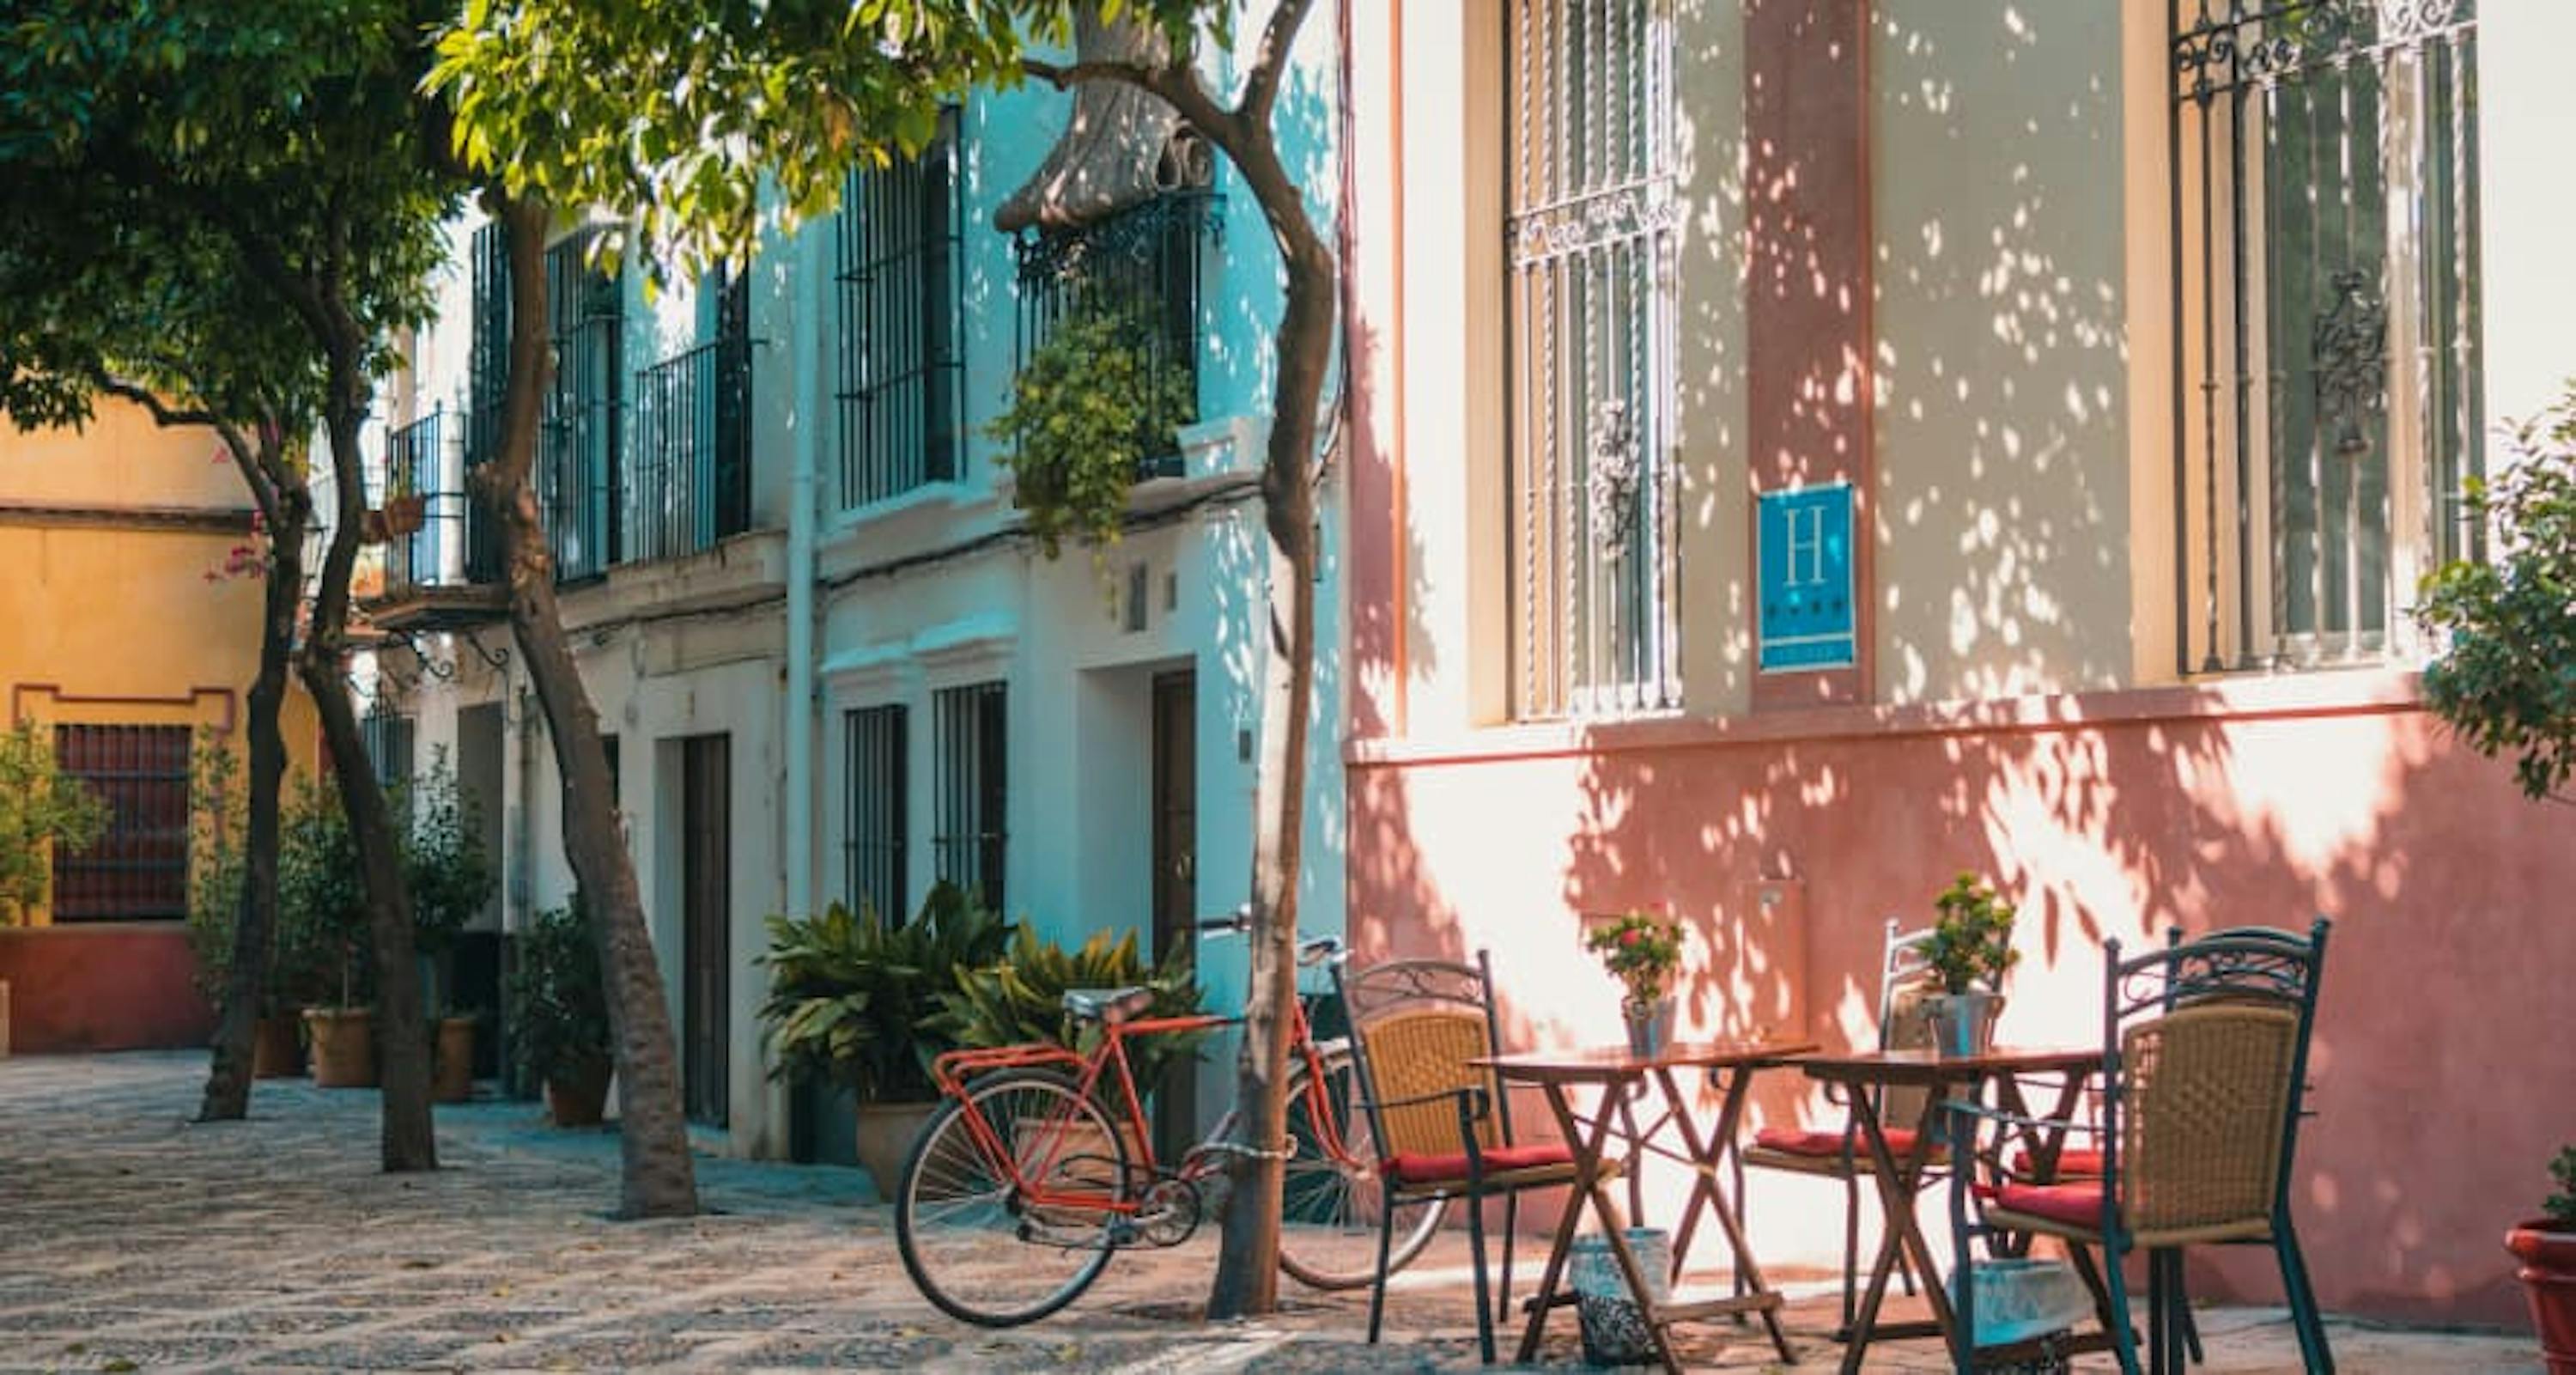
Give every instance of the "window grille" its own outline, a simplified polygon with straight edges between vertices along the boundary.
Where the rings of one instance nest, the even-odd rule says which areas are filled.
[[[960,206],[955,110],[944,112],[938,137],[916,158],[852,171],[836,234],[836,280],[840,318],[838,341],[839,503],[846,511],[956,476],[963,424],[961,373]]]
[[[536,460],[538,496],[559,581],[597,577],[618,559],[620,514],[617,490],[625,373],[622,365],[623,295],[620,277],[597,269],[587,259],[598,231],[586,228],[553,245],[545,255],[554,368]]]
[[[52,915],[57,922],[184,919],[188,913],[191,729],[185,726],[63,725],[54,728],[59,773],[88,787],[107,806],[108,825],[96,843],[76,853],[58,846],[54,857]]]
[[[620,553],[624,561],[651,561],[698,553],[749,526],[751,344],[748,328],[748,295],[740,278],[720,270],[709,282],[714,301],[714,331],[711,340],[638,372],[635,438],[629,472],[621,482],[625,502]]]
[[[1674,492],[1670,446],[1675,314],[1673,279],[1679,208],[1673,170],[1671,22],[1666,0],[1517,0],[1511,21],[1509,194],[1510,471],[1516,715],[1534,718],[1657,710],[1679,704]]]
[[[937,828],[932,841],[937,876],[975,895],[991,910],[1003,911],[1006,846],[1006,687],[999,681],[938,691],[934,697]]]
[[[2179,666],[2187,673],[2365,659],[2407,650],[2403,608],[2419,576],[2439,560],[2481,551],[2460,500],[2465,483],[2482,472],[2474,0],[2173,0],[2172,239],[2176,321],[2174,416]]]
[[[414,751],[415,723],[411,717],[389,712],[372,712],[361,720],[362,743],[375,780],[380,789],[391,790],[409,785],[414,775]]]
[[[854,907],[868,906],[888,922],[901,922],[906,916],[907,876],[905,868],[907,709],[899,705],[887,705],[846,712],[845,898]]]

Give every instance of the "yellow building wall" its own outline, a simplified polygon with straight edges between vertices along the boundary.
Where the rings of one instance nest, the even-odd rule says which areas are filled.
[[[0,693],[10,719],[55,724],[189,725],[216,732],[237,750],[246,749],[246,697],[257,667],[262,589],[257,578],[220,575],[231,551],[248,540],[249,495],[207,430],[162,430],[137,408],[109,403],[85,429],[22,433],[0,426]],[[283,724],[292,769],[311,770],[318,756],[318,723],[309,699],[291,687]]]

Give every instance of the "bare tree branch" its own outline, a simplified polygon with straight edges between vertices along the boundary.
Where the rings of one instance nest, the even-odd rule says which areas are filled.
[[[1115,81],[1147,91],[1162,99],[1230,157],[1247,141],[1245,124],[1237,112],[1221,106],[1198,81],[1194,68],[1181,61],[1158,67],[1135,63],[1098,60],[1061,64],[1024,57],[1021,67],[1028,75],[1063,89],[1088,81]]]
[[[1313,0],[1281,0],[1269,17],[1235,112],[1242,120],[1267,126],[1288,62],[1289,50]]]

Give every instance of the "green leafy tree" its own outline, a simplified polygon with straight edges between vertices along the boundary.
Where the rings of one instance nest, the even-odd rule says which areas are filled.
[[[94,213],[143,228],[203,230],[176,264],[215,263],[213,276],[177,281],[157,299],[185,301],[212,356],[235,357],[214,302],[256,287],[257,301],[234,319],[245,337],[265,338],[270,320],[299,333],[309,399],[326,435],[333,482],[332,534],[292,666],[317,706],[349,816],[382,988],[383,1164],[392,1171],[436,1165],[409,909],[392,810],[372,781],[343,669],[364,489],[359,441],[374,376],[387,362],[390,331],[423,315],[425,276],[442,250],[438,230],[455,194],[426,157],[415,93],[426,61],[422,33],[440,11],[389,0],[281,0],[249,9],[212,0],[166,4],[8,5],[0,11],[0,92],[0,204],[116,197]],[[208,422],[238,423],[244,392],[222,384],[201,395]],[[225,1054],[246,1043],[250,998],[228,998]],[[38,267],[79,257],[58,233],[26,250]],[[270,452],[283,457],[292,416],[279,391],[260,390],[277,408]],[[94,355],[122,362],[134,341],[119,335]],[[283,559],[285,524],[263,507]],[[254,788],[269,765],[254,737]],[[148,405],[167,390],[145,386],[132,397]],[[218,1110],[221,1084],[209,1082],[209,1111]],[[43,401],[45,387],[18,387]]]
[[[2468,507],[2496,544],[2494,558],[2451,561],[2427,577],[2415,612],[2421,623],[2445,636],[2445,647],[2423,670],[2427,704],[2471,746],[2489,757],[2511,756],[2518,785],[2532,798],[2568,801],[2564,787],[2576,763],[2576,383],[2539,418],[2516,427],[2512,445],[2516,459],[2495,480],[2469,484]]]
[[[23,721],[0,734],[0,925],[17,925],[48,900],[54,856],[61,849],[79,850],[95,842],[109,820],[105,803],[78,781],[59,773],[50,735]]]
[[[940,106],[980,82],[1120,83],[1159,97],[1227,158],[1260,206],[1279,254],[1284,286],[1262,490],[1269,546],[1261,742],[1252,880],[1251,972],[1238,1090],[1241,1153],[1233,1157],[1210,1315],[1227,1317],[1275,1309],[1288,1036],[1295,995],[1296,892],[1315,648],[1315,497],[1323,385],[1331,357],[1340,268],[1283,156],[1274,120],[1292,46],[1313,0],[1282,0],[1271,8],[1229,94],[1212,90],[1201,75],[1205,47],[1234,46],[1231,0],[872,0],[852,4],[707,6],[688,0],[476,2],[443,36],[431,85],[452,103],[453,145],[468,166],[494,180],[485,202],[511,234],[514,320],[508,423],[532,436],[543,363],[543,277],[535,246],[559,206],[614,211],[660,268],[746,260],[771,209],[790,222],[829,211],[851,166],[919,149],[935,134]],[[1144,24],[1164,40],[1160,60],[1057,62],[1029,54],[1031,39],[1061,45],[1077,12]],[[607,813],[605,752],[558,730],[578,757],[563,762],[571,810]],[[534,504],[523,492],[530,441],[506,441],[489,496],[533,524]],[[624,866],[622,848],[587,857],[575,845],[576,874]],[[623,927],[629,892],[599,890],[612,932]],[[513,603],[550,595],[512,571]],[[530,659],[542,696],[551,675]]]

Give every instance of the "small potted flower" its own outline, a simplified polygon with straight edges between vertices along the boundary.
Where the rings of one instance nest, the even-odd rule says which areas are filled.
[[[2002,1006],[2001,982],[2018,957],[2010,942],[2017,910],[1974,873],[1962,871],[1934,901],[1939,914],[1924,952],[1927,965],[1941,992],[1927,1004],[1937,1047],[1944,1056],[1973,1056],[1990,1050],[1995,1023]]]
[[[1635,910],[1594,928],[1586,937],[1586,948],[1601,957],[1606,967],[1626,987],[1621,1006],[1630,1049],[1640,1056],[1656,1056],[1672,1043],[1675,1020],[1675,1002],[1670,987],[1681,962],[1682,932],[1680,925],[1666,914]]]
[[[2576,1146],[2562,1149],[2549,1167],[2558,1191],[2545,1199],[2542,1215],[2510,1229],[2505,1239],[2509,1251],[2522,1263],[2517,1275],[2525,1285],[2535,1327],[2551,1375],[2576,1375]]]

